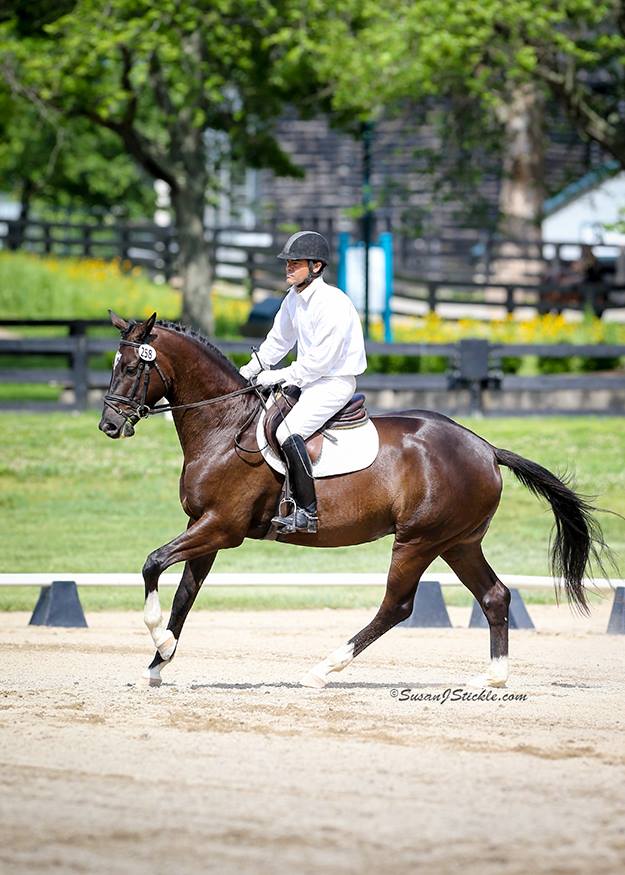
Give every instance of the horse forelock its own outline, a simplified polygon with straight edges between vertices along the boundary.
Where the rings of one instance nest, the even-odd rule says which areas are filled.
[[[155,326],[173,331],[195,342],[211,360],[214,360],[216,364],[221,365],[224,370],[232,376],[240,377],[239,371],[231,361],[199,331],[195,329],[181,324],[181,323],[164,320],[158,320]]]

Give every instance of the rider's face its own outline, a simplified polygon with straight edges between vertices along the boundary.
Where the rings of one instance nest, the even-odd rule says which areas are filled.
[[[306,281],[308,277],[308,261],[304,259],[297,260],[288,260],[286,263],[286,278],[289,285],[298,285]],[[315,262],[313,266],[313,270],[316,271],[321,268],[321,262]]]

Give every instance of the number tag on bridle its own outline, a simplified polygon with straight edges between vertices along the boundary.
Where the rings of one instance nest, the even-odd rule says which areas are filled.
[[[138,354],[140,359],[147,362],[153,362],[156,358],[156,350],[151,345],[147,344],[141,344],[138,349]]]

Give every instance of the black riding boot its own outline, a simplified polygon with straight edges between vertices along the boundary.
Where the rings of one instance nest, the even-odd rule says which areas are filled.
[[[272,523],[278,527],[281,534],[298,532],[317,533],[317,506],[312,468],[304,440],[299,434],[288,436],[281,448],[286,459],[289,473],[295,508],[291,513],[285,516],[278,515],[272,519]]]

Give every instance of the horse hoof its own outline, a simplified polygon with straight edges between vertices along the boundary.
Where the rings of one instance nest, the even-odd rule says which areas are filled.
[[[327,680],[314,672],[310,671],[300,679],[300,684],[305,687],[317,689],[323,689],[327,684]]]
[[[504,688],[506,685],[506,680],[502,678],[496,678],[490,677],[485,674],[472,677],[468,680],[466,686],[479,689],[488,688]]]
[[[159,687],[162,683],[162,678],[160,673],[160,669],[157,667],[155,668],[149,668],[144,671],[141,679],[144,685],[151,687]]]
[[[487,684],[488,687],[495,688],[505,688],[507,684],[506,680],[493,678],[489,678]]]

